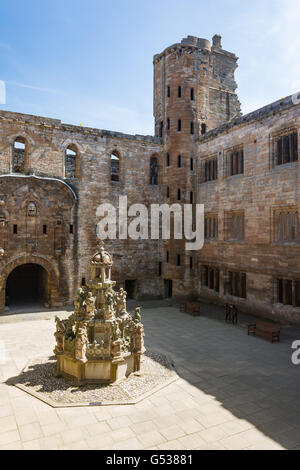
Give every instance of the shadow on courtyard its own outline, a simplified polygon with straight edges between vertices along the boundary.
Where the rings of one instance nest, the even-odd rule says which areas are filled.
[[[189,391],[196,402],[199,403],[199,389],[210,399],[210,407],[214,403],[233,414],[237,418],[248,421],[259,431],[285,448],[291,449],[300,446],[300,404],[299,400],[300,380],[300,366],[293,365],[291,359],[292,352],[291,345],[294,340],[300,339],[300,329],[295,327],[281,326],[281,343],[272,343],[264,339],[247,335],[247,325],[256,321],[252,316],[240,315],[238,326],[224,323],[224,309],[213,305],[201,304],[201,317],[194,317],[180,312],[177,305],[153,309],[154,304],[145,302],[143,319],[146,333],[146,347],[159,348],[162,352],[170,354],[174,361],[177,373],[190,384]],[[202,392],[199,407],[205,409],[205,397]]]
[[[201,417],[214,421],[212,426],[224,423],[219,421],[218,409],[228,411],[236,418],[247,421],[266,437],[289,449],[300,447],[300,404],[299,400],[300,380],[300,366],[293,365],[291,361],[291,345],[294,340],[300,339],[300,329],[295,327],[282,326],[281,343],[273,343],[257,337],[247,336],[247,323],[253,323],[253,317],[241,315],[237,326],[224,323],[224,309],[211,305],[201,304],[201,317],[194,317],[180,312],[178,306],[170,301],[143,302],[142,318],[146,334],[146,348],[153,351],[158,351],[171,357],[175,365],[177,373],[185,382],[178,384],[184,394],[188,393],[193,403],[192,408],[201,423]],[[36,364],[16,378],[8,379],[7,384],[11,385],[17,382],[39,388],[43,393],[63,392],[71,385],[53,377],[54,361],[43,370],[39,370],[40,365]],[[130,301],[127,309],[132,312],[138,303]],[[74,387],[73,394],[80,393],[80,388]],[[88,385],[92,390],[100,386]]]

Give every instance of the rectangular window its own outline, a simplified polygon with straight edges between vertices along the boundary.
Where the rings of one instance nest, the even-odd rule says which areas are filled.
[[[179,253],[177,256],[177,266],[181,266],[181,256]]]
[[[208,266],[203,266],[202,271],[202,285],[206,287],[211,290],[214,290],[215,292],[219,292],[219,278],[220,276],[219,269]]]
[[[43,225],[43,234],[47,234],[47,225]]]
[[[193,269],[193,258],[191,255],[190,260],[190,269]]]
[[[167,251],[166,254],[166,262],[169,263],[169,251]]]
[[[241,298],[246,298],[247,295],[246,290],[246,273],[242,272],[230,271],[228,272],[227,293],[230,295]]]
[[[181,199],[181,189],[178,189],[177,194],[177,198],[179,202]]]
[[[283,135],[274,139],[274,146],[275,156],[274,161],[275,165],[279,165],[292,162],[298,161],[298,135],[296,131]]]
[[[163,137],[164,131],[164,123],[162,120],[160,123],[160,137]]]
[[[190,125],[190,134],[193,135],[194,135],[194,122],[191,122]]]
[[[281,304],[286,305],[290,305],[294,307],[300,307],[300,280],[282,279],[276,279],[276,301]]]
[[[193,171],[194,165],[194,163],[193,158],[190,158],[190,171]]]
[[[225,214],[225,239],[228,241],[243,241],[245,238],[245,219],[244,212],[229,212]]]
[[[73,234],[73,224],[71,224],[70,227],[70,234]]]
[[[167,130],[170,130],[170,120],[171,119],[167,118]]]
[[[86,285],[86,279],[84,278],[82,278],[81,285],[84,286]]]
[[[181,98],[182,94],[181,90],[181,86],[178,86],[178,97]]]
[[[216,157],[205,160],[203,163],[203,182],[207,182],[217,180],[218,178],[218,161],[217,157]]]
[[[162,262],[159,262],[158,269],[158,276],[161,277],[162,273]]]
[[[178,132],[180,132],[182,128],[181,121],[181,119],[178,120],[178,124],[177,128]]]
[[[168,186],[166,189],[166,197],[169,198],[170,196],[170,189]]]
[[[193,192],[190,192],[190,204],[193,204],[194,201]]]
[[[167,89],[167,97],[170,97],[171,95],[170,86],[168,86]]]
[[[244,172],[244,152],[242,148],[238,149],[234,149],[227,152],[227,176],[233,176],[239,174],[243,174]]]
[[[192,101],[194,101],[194,88],[191,88],[190,95]]]
[[[208,214],[210,215],[205,215],[204,220],[204,234],[205,240],[217,240],[218,238],[218,216],[216,215],[212,215]]]
[[[299,243],[299,217],[298,210],[293,208],[289,209],[275,210],[273,217],[273,241],[277,243]]]
[[[169,167],[170,167],[170,156],[168,153],[166,156],[166,166]]]
[[[177,165],[179,169],[180,167],[181,169],[181,155],[178,155]]]
[[[18,232],[18,228],[17,224],[14,224],[13,227],[13,234],[17,234]]]

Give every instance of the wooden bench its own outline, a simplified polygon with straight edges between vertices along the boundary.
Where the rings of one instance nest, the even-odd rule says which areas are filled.
[[[194,316],[200,316],[200,304],[193,302],[185,302],[185,303],[180,305],[180,311],[183,312],[188,313]]]
[[[275,342],[279,342],[280,340],[280,326],[275,324],[259,321],[258,321],[254,324],[248,325],[248,335],[254,335],[263,336],[269,339],[272,343]]]

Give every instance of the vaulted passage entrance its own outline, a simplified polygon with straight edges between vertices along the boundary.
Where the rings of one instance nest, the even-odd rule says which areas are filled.
[[[49,300],[48,279],[48,273],[43,267],[37,264],[24,264],[15,268],[10,274],[7,279],[6,288],[6,304],[10,309],[28,307],[42,307]]]

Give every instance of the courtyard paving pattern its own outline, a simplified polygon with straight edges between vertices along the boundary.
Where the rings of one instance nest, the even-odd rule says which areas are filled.
[[[173,359],[180,379],[146,399],[134,405],[84,407],[80,408],[53,408],[13,386],[7,384],[9,380],[18,375],[30,358],[52,354],[54,343],[54,312],[12,315],[0,318],[0,340],[4,342],[6,351],[6,362],[0,365],[0,449],[157,449],[166,450],[217,449],[300,449],[300,366],[294,366],[291,362],[291,345],[293,340],[300,339],[300,329],[284,326],[281,343],[273,344],[263,339],[247,336],[246,326],[247,318],[243,318],[238,326],[224,324],[221,309],[203,304],[201,317],[193,317],[180,312],[177,307],[166,302],[144,302],[142,316],[146,334],[146,347],[170,355]]]

